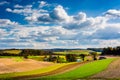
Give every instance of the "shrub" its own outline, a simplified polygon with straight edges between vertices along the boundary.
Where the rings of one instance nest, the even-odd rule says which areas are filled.
[[[80,54],[80,56],[84,62],[84,60],[86,55],[84,54]]]
[[[68,62],[72,62],[76,61],[76,55],[74,54],[66,54],[66,59]]]

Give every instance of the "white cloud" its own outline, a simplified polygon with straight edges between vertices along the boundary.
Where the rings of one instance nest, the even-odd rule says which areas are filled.
[[[9,4],[10,4],[10,3],[6,1],[2,1],[1,3],[0,1],[0,7],[2,5]]]
[[[104,13],[105,15],[111,17],[109,16],[114,17],[120,17],[120,10],[112,9],[111,9]]]
[[[17,25],[18,23],[13,21],[13,23],[11,20],[7,19],[0,19],[0,27],[8,25]]]
[[[70,19],[67,18],[70,18],[67,14],[66,12],[61,5],[57,5],[59,6],[56,6],[52,12],[49,12],[45,10],[40,9],[38,13],[38,11],[33,13],[32,15],[26,17],[25,19],[29,21],[34,22],[36,21],[36,23],[40,23],[38,22],[43,23],[49,23],[47,24],[51,23],[55,23],[58,22],[56,23],[61,22],[65,22],[63,21],[68,22],[69,22]]]
[[[22,8],[25,7],[18,4],[17,4],[13,7],[16,8]]]
[[[69,18],[68,14],[67,13],[61,5],[57,5],[59,6],[56,6],[52,12],[51,14],[50,12],[50,17],[55,21],[64,21],[68,22]]]
[[[26,16],[30,15],[34,12],[33,11],[38,11],[33,9],[32,11],[32,6],[33,5],[20,6],[22,5],[15,5],[15,7],[14,5],[15,9],[6,8],[6,11],[13,13],[14,13]]]
[[[114,39],[112,40],[98,40],[100,45],[102,46],[100,47],[112,47],[110,46],[115,47],[120,45],[120,39]]]
[[[43,1],[39,1],[38,3],[40,3],[39,6],[41,8],[48,5],[47,2]]]
[[[12,9],[8,8],[5,9],[7,10],[5,11],[12,12]]]
[[[0,29],[0,38],[1,38],[8,35],[8,32],[4,29]]]
[[[120,12],[119,10],[109,10],[104,13],[105,15],[98,16],[94,17],[88,17],[86,13],[82,12],[77,13],[79,14],[69,15],[67,12],[64,8],[64,7],[60,5],[54,6],[54,8],[49,11],[50,10],[45,10],[41,7],[44,7],[47,3],[41,0],[39,8],[37,9],[34,8],[30,5],[25,6],[24,8],[17,5],[14,9],[7,8],[6,11],[19,14],[25,16],[25,20],[26,20],[32,24],[24,25],[19,25],[8,32],[7,31],[1,28],[1,34],[6,34],[13,35],[10,37],[15,38],[16,38],[18,42],[15,42],[14,46],[20,46],[20,43],[26,43],[24,44],[26,45],[22,44],[22,47],[30,46],[33,48],[46,48],[65,47],[69,48],[88,47],[97,47],[114,46],[120,45],[120,26],[119,28],[120,23],[116,22],[115,21],[111,23],[110,21],[113,19],[118,19]],[[0,24],[3,25],[15,25],[16,23],[17,22],[13,22],[7,19],[0,19]],[[41,26],[39,26],[43,24],[45,25]],[[8,38],[8,35],[4,35],[7,36]]]
[[[107,40],[114,39],[119,39],[120,37],[120,32],[119,34],[120,30],[120,27],[119,26],[120,24],[111,24],[107,24],[105,28],[101,29],[99,29],[94,33],[92,34],[91,38],[103,39]]]

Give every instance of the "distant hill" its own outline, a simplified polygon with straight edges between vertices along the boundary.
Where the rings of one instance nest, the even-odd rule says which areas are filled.
[[[52,49],[45,49],[43,50],[48,50],[54,52],[61,52],[73,50],[86,50],[84,49],[79,48],[71,49],[59,48],[56,48]]]
[[[87,50],[92,50],[98,52],[102,52],[103,50],[103,48],[87,48]]]

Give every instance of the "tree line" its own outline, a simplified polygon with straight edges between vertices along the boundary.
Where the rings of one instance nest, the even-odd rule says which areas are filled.
[[[120,46],[116,46],[118,47],[111,47],[103,48],[102,55],[120,55]]]
[[[48,50],[44,50],[34,49],[21,49],[21,52],[17,54],[13,53],[8,53],[4,51],[6,50],[0,50],[0,56],[23,56],[25,55],[30,56],[28,55],[32,56],[43,55],[47,55],[52,53],[52,52]],[[11,50],[11,49],[10,48],[10,50]]]

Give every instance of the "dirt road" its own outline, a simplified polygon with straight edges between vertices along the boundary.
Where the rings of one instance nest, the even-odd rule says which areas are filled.
[[[120,80],[120,58],[118,58],[118,59],[112,62],[107,69],[97,74],[92,76],[91,78],[102,79],[111,78],[115,78],[113,79],[119,78]]]

